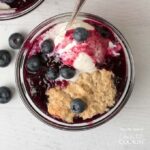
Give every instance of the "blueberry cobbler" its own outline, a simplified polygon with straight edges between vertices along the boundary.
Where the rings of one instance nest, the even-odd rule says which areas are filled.
[[[17,12],[22,11],[29,7],[38,1],[39,0],[0,0],[0,15],[3,14],[8,14]]]
[[[86,122],[95,118],[97,118],[106,113],[112,108],[114,107],[122,94],[126,84],[126,63],[123,45],[121,43],[115,33],[108,27],[102,23],[91,20],[78,20],[66,31],[66,27],[67,23],[63,23],[57,24],[44,31],[26,45],[28,50],[24,68],[24,80],[27,91],[35,105],[44,113],[60,121],[68,123],[79,123]]]

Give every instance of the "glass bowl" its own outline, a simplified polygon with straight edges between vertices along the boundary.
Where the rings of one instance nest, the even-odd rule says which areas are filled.
[[[121,110],[128,100],[132,91],[134,83],[134,63],[132,55],[131,50],[126,40],[121,33],[121,32],[116,29],[112,24],[100,17],[90,14],[84,13],[80,13],[78,17],[79,19],[83,20],[87,19],[90,20],[94,20],[100,22],[101,22],[110,28],[116,35],[119,40],[122,44],[125,50],[126,64],[126,68],[127,72],[126,77],[126,84],[123,92],[119,99],[114,107],[109,110],[111,111],[109,111],[103,115],[97,118],[94,118],[92,121],[88,122],[72,124],[67,123],[57,120],[42,112],[34,103],[29,95],[25,85],[23,72],[25,60],[29,49],[30,48],[26,45],[32,44],[32,43],[36,37],[42,33],[42,32],[56,24],[62,23],[68,21],[71,15],[71,13],[64,13],[66,14],[61,14],[53,17],[43,22],[39,25],[29,34],[20,51],[18,55],[17,61],[16,64],[16,80],[18,89],[22,99],[27,108],[39,119],[49,125],[60,129],[66,130],[70,130],[74,131],[79,130],[84,130],[93,128],[103,124],[112,118]]]
[[[15,11],[16,12],[12,11],[11,11],[8,13],[2,12],[4,13],[0,13],[0,21],[5,20],[7,20],[19,17],[30,12],[31,11],[41,4],[44,0],[35,0],[37,1],[30,3],[32,4],[29,4],[23,8],[21,8]]]

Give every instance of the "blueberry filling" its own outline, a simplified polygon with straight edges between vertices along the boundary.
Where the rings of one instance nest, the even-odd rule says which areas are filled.
[[[6,4],[10,5],[11,8],[15,8],[17,10],[15,11],[20,11],[24,10],[29,7],[36,3],[38,0],[25,0],[27,1],[21,0],[1,0],[1,2],[8,3]]]
[[[62,88],[63,88],[68,85],[68,81],[67,80],[72,78],[76,75],[76,70],[73,68],[69,66],[64,66],[64,65],[61,61],[61,60],[58,61],[55,56],[48,56],[47,54],[51,53],[54,49],[53,44],[52,48],[46,46],[47,50],[43,52],[41,47],[41,52],[36,54],[36,55],[40,55],[41,68],[35,73],[36,75],[31,74],[28,69],[24,69],[24,76],[25,82],[27,89],[29,89],[28,93],[30,94],[31,98],[36,105],[38,107],[45,113],[49,115],[47,111],[47,98],[45,94],[46,91],[51,88],[58,86]],[[125,87],[126,81],[126,63],[124,51],[122,48],[119,54],[121,54],[117,57],[113,57],[109,55],[105,57],[105,61],[101,64],[96,64],[97,69],[104,69],[112,71],[115,75],[115,79],[114,80],[117,90],[117,96],[116,100],[118,100],[120,97]],[[78,29],[78,28],[74,30],[73,38],[78,42],[83,42],[87,40],[90,35],[89,35],[88,31],[84,30],[84,28]],[[96,23],[92,22],[92,26],[93,24],[100,35],[107,40],[107,38],[114,39],[116,39],[115,38],[111,31],[108,29]],[[74,99],[70,105],[72,112],[77,113],[81,113],[88,107],[84,102],[83,100],[79,99],[80,102],[75,102]],[[87,122],[92,120],[101,116],[102,115],[97,115],[90,119],[84,120],[80,118],[74,118],[74,123],[78,123]],[[64,80],[58,81],[60,80],[57,80],[59,76],[63,77]],[[28,57],[25,64],[27,64],[29,58],[31,57]],[[99,29],[97,30],[97,26],[99,26]],[[62,121],[64,120],[60,120],[58,121]]]

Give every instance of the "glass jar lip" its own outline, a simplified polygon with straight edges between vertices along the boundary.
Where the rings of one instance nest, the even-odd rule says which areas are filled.
[[[8,20],[17,18],[22,16],[30,12],[39,6],[44,0],[39,0],[32,5],[23,10],[16,12],[5,14],[0,15],[0,21]]]
[[[113,110],[113,107],[112,110],[114,111],[109,111],[109,115],[108,115],[101,120],[92,124],[92,126],[87,125],[81,126],[76,125],[76,126],[65,124],[67,125],[58,124],[55,122],[51,121],[46,117],[42,115],[41,116],[41,112],[39,112],[33,107],[33,103],[32,105],[30,100],[30,103],[26,96],[25,95],[25,89],[22,88],[25,88],[21,81],[20,67],[23,62],[23,48],[22,46],[22,50],[19,52],[16,64],[16,81],[18,86],[19,92],[23,101],[28,109],[39,119],[47,124],[60,129],[67,130],[75,131],[78,130],[84,130],[93,128],[103,124],[115,116],[121,110],[128,100],[131,94],[133,89],[135,73],[134,68],[134,63],[131,50],[129,46],[129,45],[124,37],[121,32],[110,23],[104,19],[95,15],[87,13],[80,13],[79,16],[81,16],[90,19],[88,18],[93,18],[102,22],[110,27],[117,35],[125,47],[125,50],[126,48],[129,64],[128,64],[130,74],[128,80],[128,86],[126,83],[126,92],[124,89],[124,95],[121,102],[121,100],[119,100],[120,102],[118,106]],[[64,13],[50,18],[46,20],[37,26],[29,35],[25,42],[25,44],[28,40],[29,39],[36,34],[36,32],[47,24],[56,20],[61,19],[65,17],[68,17],[72,14],[70,13]]]

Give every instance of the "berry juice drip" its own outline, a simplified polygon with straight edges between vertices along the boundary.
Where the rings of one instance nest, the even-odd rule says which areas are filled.
[[[37,43],[38,42],[37,38],[34,43],[32,48],[29,49],[28,56],[27,60],[30,56],[31,54],[35,55],[37,53],[41,57],[42,63],[42,67],[39,71],[34,74],[28,72],[25,66],[24,69],[24,78],[26,89],[27,89],[30,96],[35,105],[43,112],[51,117],[53,117],[48,114],[47,107],[47,98],[45,94],[47,90],[56,86],[59,86],[63,88],[67,86],[68,82],[64,80],[65,81],[51,81],[47,79],[46,75],[46,71],[51,65],[55,68],[59,68],[63,65],[61,61],[56,60],[55,56],[48,57],[46,56],[41,55],[39,47]],[[124,51],[123,47],[119,52],[119,55],[116,57],[109,55],[106,54],[104,62],[100,64],[96,64],[97,69],[104,69],[112,71],[115,75],[115,79],[114,80],[117,90],[116,102],[118,101],[124,90],[126,83],[126,73],[127,75],[126,68],[126,61]],[[101,34],[107,39],[115,43],[118,43],[118,39],[114,36],[113,32],[107,27],[102,24],[89,20],[84,21],[90,24],[96,28],[94,29],[100,30]],[[84,120],[80,118],[74,118],[74,123],[92,122],[92,120],[98,118],[103,115],[97,115],[90,119]],[[32,53],[32,52],[33,46],[35,50],[34,44],[35,46],[36,44],[37,51]],[[63,122],[65,122],[62,120],[56,119]],[[25,63],[25,65],[27,61],[26,59]]]

